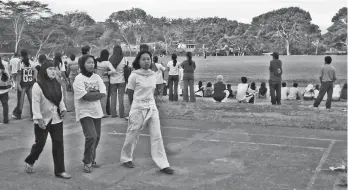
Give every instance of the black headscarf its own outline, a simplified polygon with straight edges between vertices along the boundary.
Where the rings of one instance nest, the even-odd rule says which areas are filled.
[[[88,55],[83,55],[80,60],[79,63],[79,67],[82,75],[83,75],[89,78],[90,77],[93,75],[93,72],[88,72],[85,67],[85,64],[88,58],[93,58],[95,65],[95,69],[97,66],[96,61],[94,57],[94,56],[87,54]]]
[[[47,68],[51,67],[55,67],[55,63],[51,60],[46,60],[42,66],[41,67],[38,77],[38,83],[41,88],[43,93],[46,98],[59,108],[59,105],[62,99],[62,95],[61,86],[56,79],[50,79],[47,74]]]
[[[114,45],[113,52],[113,53],[109,60],[112,64],[115,69],[116,69],[118,65],[119,65],[123,58],[123,54],[122,49],[120,45],[116,45],[115,47]]]

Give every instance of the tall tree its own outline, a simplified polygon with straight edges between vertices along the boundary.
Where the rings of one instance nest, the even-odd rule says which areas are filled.
[[[342,47],[343,44],[344,49],[347,50],[347,7],[344,7],[340,9],[332,19],[332,25],[327,29],[328,31],[326,35],[325,33],[325,43],[331,47]]]
[[[17,2],[13,1],[8,1],[6,2],[0,1],[0,16],[11,21],[12,26],[11,27],[12,31],[14,35],[15,43],[15,52],[18,52],[18,48],[19,44],[23,38],[23,33],[25,29],[25,28],[32,20],[33,19],[40,17],[47,16],[52,13],[50,9],[49,9],[47,4],[44,4],[38,1],[21,1]]]
[[[295,43],[300,42],[304,35],[308,30],[307,28],[311,25],[311,17],[309,13],[297,7],[290,7],[288,8],[284,8],[276,10],[254,17],[252,21],[252,25],[259,27],[263,30],[265,34],[263,37],[271,40],[273,38],[280,38],[283,42],[285,44],[286,50],[287,55],[290,55],[290,51],[291,45]]]

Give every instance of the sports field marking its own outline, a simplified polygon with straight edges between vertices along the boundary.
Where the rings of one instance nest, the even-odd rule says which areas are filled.
[[[178,127],[161,127],[164,129],[172,129],[185,130],[198,131],[207,132],[222,133],[227,134],[225,133],[232,134],[242,134],[254,136],[258,136],[273,137],[289,138],[294,139],[298,139],[313,140],[328,141],[332,141],[332,140],[340,142],[341,141],[347,141],[345,140],[327,139],[317,138],[299,137],[290,136],[278,135],[259,134],[248,133],[244,132],[231,132],[227,131],[209,130],[204,130],[196,128],[192,128]]]
[[[244,144],[257,145],[274,146],[281,147],[298,148],[309,149],[320,150],[324,150],[325,148],[316,147],[298,146],[288,145],[284,144],[280,144],[262,143],[244,142],[235,141],[231,141],[214,139],[208,140],[210,139],[192,139],[196,141],[213,142],[220,142],[231,143]],[[170,138],[175,139],[188,140],[192,138],[189,138],[177,137],[165,136],[161,136],[164,138]],[[115,131],[111,133],[107,133],[107,134],[114,135],[120,135],[124,136],[127,134],[125,133],[119,133]],[[140,134],[140,136],[150,136],[147,134]]]
[[[329,146],[324,153],[318,165],[315,170],[315,171],[308,184],[306,190],[311,190],[314,184],[318,174],[320,172],[323,165],[326,161],[331,151],[334,144],[335,144],[335,140],[332,140]]]

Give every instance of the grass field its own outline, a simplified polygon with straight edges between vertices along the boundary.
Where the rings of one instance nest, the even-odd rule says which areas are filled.
[[[264,81],[268,81],[269,77],[269,73],[268,69],[271,58],[270,56],[228,56],[230,57],[223,56],[215,57],[209,56],[206,61],[201,57],[193,57],[193,60],[196,62],[197,68],[195,72],[195,77],[196,83],[201,80],[206,84],[206,82],[214,82],[217,75],[223,75],[225,82],[232,84],[232,86],[236,86],[240,83],[240,79],[242,76],[246,76],[250,82],[255,81],[258,85]],[[320,69],[324,64],[324,56],[281,56],[280,59],[282,60],[284,73],[282,79],[290,84],[294,82],[298,82],[300,87],[305,87],[308,83],[319,84],[319,80],[318,77]],[[347,56],[332,56],[333,60],[332,65],[336,67],[338,79],[336,83],[341,85],[347,81]],[[170,57],[159,58],[166,65],[170,58]],[[187,58],[180,56],[177,60],[181,62]],[[135,58],[128,58],[130,62]]]

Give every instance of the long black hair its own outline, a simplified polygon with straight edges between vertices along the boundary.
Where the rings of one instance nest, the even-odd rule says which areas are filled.
[[[24,63],[26,67],[29,67],[30,65],[29,56],[27,50],[23,49],[20,53],[22,58],[22,62]]]
[[[256,90],[256,86],[255,82],[252,82],[250,86],[250,87],[252,90]]]
[[[140,51],[137,55],[132,64],[134,69],[137,70],[141,68],[140,65],[140,59],[142,55],[146,53],[150,56],[151,63],[150,70],[152,67],[152,55],[150,51],[144,50],[142,51]]]
[[[201,81],[200,82],[199,80],[198,85],[200,89],[203,85],[203,82]]]
[[[55,67],[59,67],[57,68],[61,69],[60,66],[63,62],[62,59],[62,54],[60,53],[56,53],[54,57],[54,59]]]
[[[0,56],[0,69],[4,70],[5,68],[2,62],[2,58]]]
[[[109,51],[107,49],[103,49],[100,53],[100,57],[98,58],[97,59],[98,62],[108,61],[109,57]]]
[[[191,52],[187,52],[186,55],[188,61],[190,66],[192,65],[192,53]]]
[[[172,54],[173,66],[175,67],[177,63],[177,55],[176,54]]]
[[[123,57],[123,52],[121,47],[120,45],[116,45],[115,47],[114,45],[113,52],[113,53],[109,60],[112,64],[115,69],[117,68],[120,63],[123,59],[124,55]]]

